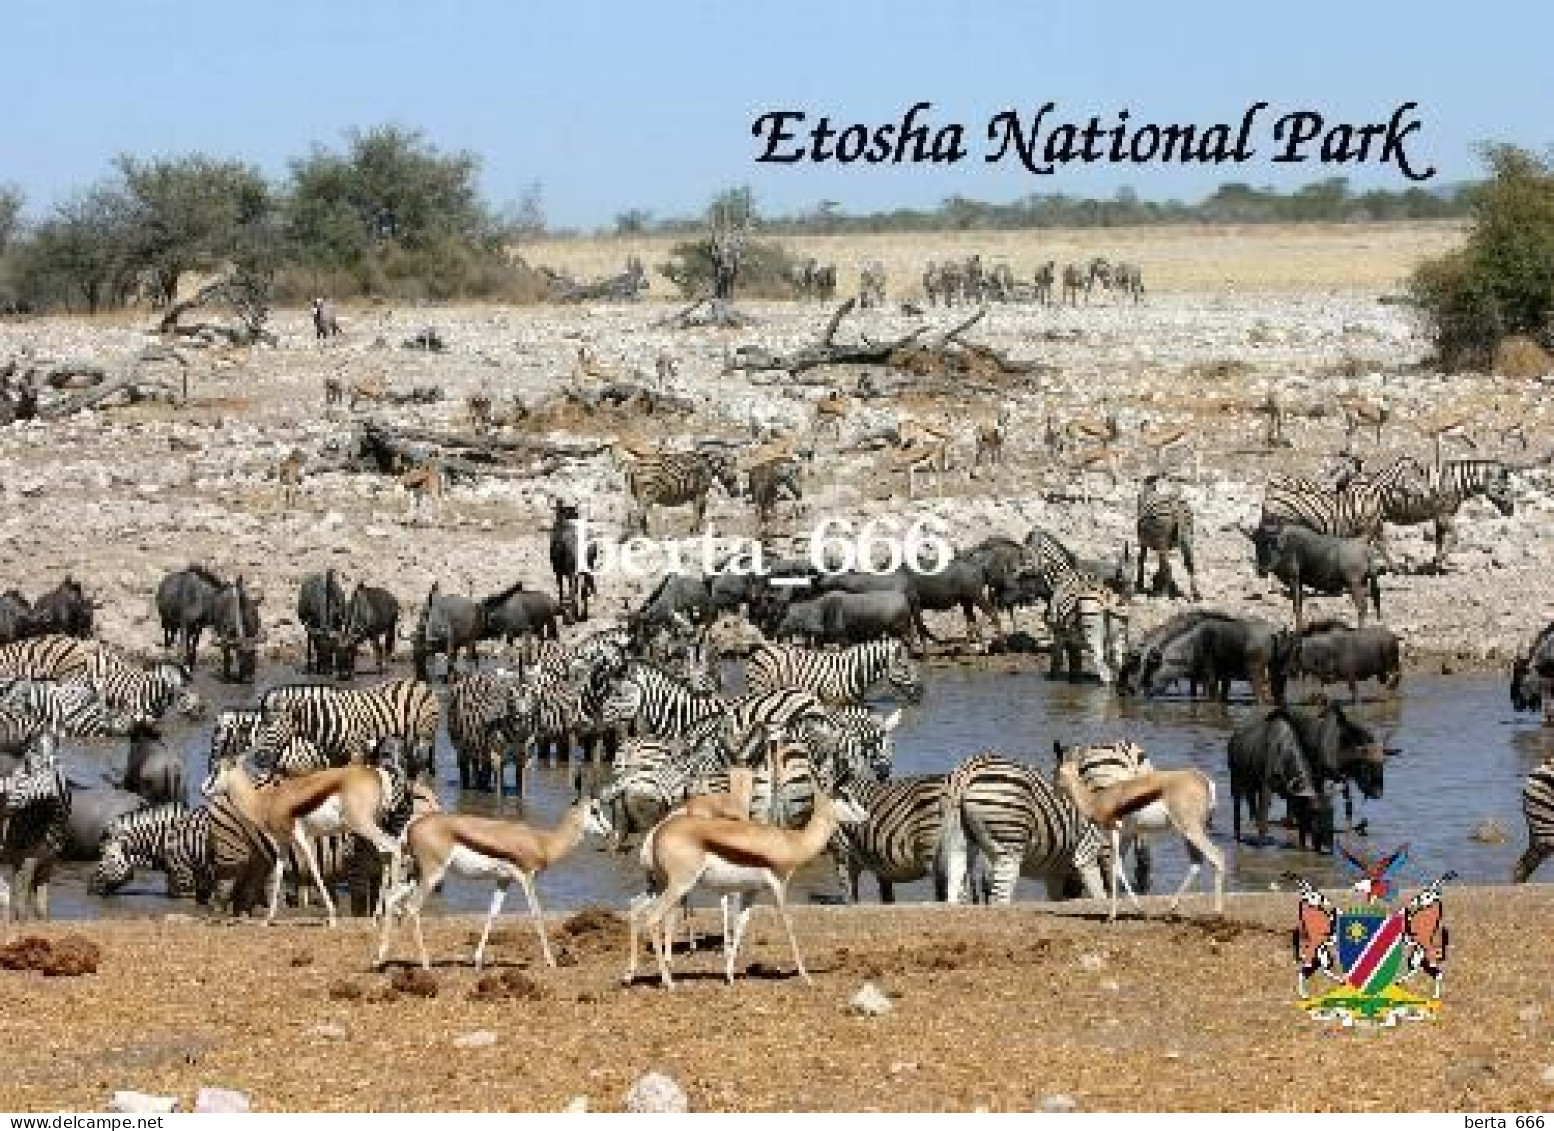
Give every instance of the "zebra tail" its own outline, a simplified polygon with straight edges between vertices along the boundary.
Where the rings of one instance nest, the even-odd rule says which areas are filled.
[[[966,875],[969,871],[966,830],[958,802],[947,798],[944,803],[944,819],[935,860],[936,897],[949,902],[952,893],[960,893],[966,881]]]

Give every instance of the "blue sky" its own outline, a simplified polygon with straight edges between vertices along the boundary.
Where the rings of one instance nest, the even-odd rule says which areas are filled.
[[[1249,167],[1077,167],[1046,177],[981,161],[985,122],[996,111],[1057,102],[1057,114],[1080,119],[1130,109],[1134,123],[1234,120],[1253,101],[1268,100],[1276,113],[1307,107],[1355,123],[1384,118],[1401,102],[1417,100],[1424,125],[1411,149],[1441,170],[1436,184],[1475,176],[1472,142],[1489,136],[1540,148],[1554,142],[1554,6],[1545,2],[1458,4],[1127,4],[1116,2],[914,4],[877,2],[525,4],[489,2],[268,0],[258,5],[62,1],[7,9],[5,67],[8,112],[0,138],[0,181],[21,185],[36,210],[102,174],[115,153],[201,152],[246,158],[277,176],[315,141],[336,145],[347,127],[391,122],[420,129],[445,148],[468,148],[483,156],[483,189],[495,204],[518,199],[527,183],[540,180],[552,224],[590,227],[634,205],[661,216],[693,212],[721,185],[750,183],[763,210],[783,213],[835,199],[851,210],[934,203],[951,194],[1006,200],[1031,191],[1107,195],[1125,183],[1147,197],[1197,198],[1227,178],[1286,187],[1342,170],[1266,163],[1269,147]],[[765,109],[800,108],[845,122],[891,122],[918,100],[932,101],[934,121],[965,123],[974,157],[951,167],[757,165],[750,122]],[[1358,186],[1405,187],[1390,166],[1347,170]]]

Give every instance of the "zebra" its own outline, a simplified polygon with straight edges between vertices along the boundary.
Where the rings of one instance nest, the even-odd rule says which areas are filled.
[[[1011,903],[1016,881],[1020,875],[1044,878],[1050,898],[1058,898],[1069,874],[1076,870],[1089,897],[1099,899],[1105,895],[1099,862],[1107,844],[1099,828],[1080,813],[1070,800],[1036,769],[990,751],[971,756],[946,777],[945,880],[949,902],[961,902],[966,894],[972,848],[986,858],[992,876],[988,902]]]
[[[1332,488],[1306,477],[1278,475],[1270,477],[1265,492],[1260,525],[1266,526],[1290,523],[1306,527],[1316,532],[1342,537],[1362,537],[1376,545],[1390,568],[1393,564],[1381,538],[1388,495],[1428,479],[1423,467],[1413,457],[1403,456],[1396,459],[1374,474],[1362,472],[1351,477],[1340,487]]]
[[[1138,496],[1136,529],[1139,551],[1135,583],[1136,592],[1144,592],[1147,555],[1152,550],[1158,555],[1158,565],[1153,584],[1154,593],[1171,592],[1175,587],[1170,572],[1169,552],[1179,547],[1188,576],[1191,599],[1195,602],[1201,600],[1196,581],[1193,553],[1194,522],[1191,507],[1177,489],[1161,490],[1159,474],[1151,474],[1144,479]]]
[[[937,900],[947,897],[946,881],[940,858],[945,822],[946,778],[942,775],[922,775],[875,783],[859,775],[848,785],[853,797],[867,810],[868,818],[864,823],[842,827],[833,839],[833,856],[841,889],[852,902],[858,902],[860,875],[865,871],[875,874],[881,902],[894,903],[894,884],[916,881],[933,874]]]
[[[0,703],[31,715],[57,734],[74,738],[115,737],[127,735],[131,729],[131,718],[110,710],[94,688],[87,684],[46,680],[20,679],[9,681],[0,691]]]
[[[0,677],[81,681],[89,678],[100,646],[97,642],[58,634],[27,638],[0,647]]]
[[[212,913],[240,916],[263,904],[276,857],[274,846],[223,795],[193,811],[165,831],[163,850],[170,890],[175,878],[193,877],[196,901],[210,904]],[[363,864],[377,866],[376,852],[351,834],[333,834],[314,840],[313,848],[325,884],[351,881],[353,914],[368,914],[373,904],[372,877]],[[291,881],[289,897],[305,905],[312,886],[296,882],[305,872],[305,864],[295,857],[295,845],[282,845]]]
[[[1137,266],[1123,262],[1112,265],[1109,289],[1120,292],[1123,297],[1131,297],[1136,305],[1144,298],[1144,288],[1141,271]]]
[[[649,532],[649,507],[654,506],[670,506],[693,505],[692,532],[699,531],[703,525],[709,491],[714,482],[719,483],[731,498],[740,494],[737,466],[732,457],[722,452],[696,451],[692,452],[658,452],[634,459],[626,468],[626,489],[633,505],[633,513],[628,517],[627,532],[637,529],[645,537]]]
[[[638,733],[648,737],[682,737],[695,723],[721,717],[731,701],[716,693],[697,693],[655,662],[635,658],[627,663],[624,670],[609,680],[609,693],[601,708],[600,719],[606,725],[635,725]]]
[[[859,703],[872,686],[884,681],[907,702],[921,701],[924,686],[917,666],[903,643],[893,637],[830,652],[773,644],[762,644],[749,658],[746,665],[747,687],[753,693],[784,687],[808,689],[826,703]]]
[[[202,701],[191,685],[192,681],[189,668],[171,662],[158,662],[145,667],[124,660],[103,648],[94,659],[88,678],[110,708],[127,713],[133,721],[144,724],[154,724],[173,708],[189,719],[197,717],[203,710]]]
[[[1059,766],[1066,758],[1076,762],[1080,778],[1089,789],[1100,789],[1151,771],[1154,767],[1141,745],[1129,740],[1118,740],[1113,742],[1065,748],[1058,742],[1054,742],[1055,761]],[[1139,836],[1135,836],[1122,846],[1125,853],[1131,844],[1134,859],[1134,890],[1139,893],[1148,893],[1152,859],[1147,840]]]
[[[23,707],[0,704],[0,752],[15,754],[23,753],[42,737],[52,734],[52,728],[48,722]]]
[[[1385,495],[1383,501],[1383,520],[1394,525],[1416,525],[1433,521],[1435,546],[1434,569],[1444,570],[1446,557],[1455,540],[1454,519],[1460,507],[1468,498],[1481,497],[1492,503],[1503,518],[1514,514],[1514,500],[1509,469],[1497,460],[1467,459],[1449,461],[1429,468],[1424,484],[1400,483]]]
[[[1528,826],[1528,847],[1519,859],[1513,870],[1512,880],[1516,883],[1526,882],[1543,861],[1554,855],[1554,761],[1547,761],[1530,772],[1523,786],[1522,795],[1523,810]]]
[[[447,701],[447,729],[456,753],[461,789],[480,788],[503,792],[505,764],[510,754],[515,766],[517,795],[523,797],[530,744],[537,717],[533,690],[509,672],[474,672],[454,684]]]
[[[54,863],[63,853],[68,837],[67,825],[71,810],[71,790],[56,760],[53,736],[45,734],[27,750],[18,769],[0,779],[0,867],[9,867],[13,874],[11,885],[0,877],[0,922],[15,917],[45,919],[49,918],[48,889]],[[12,886],[18,890],[21,907],[13,908]]]
[[[264,721],[263,713],[260,709],[234,708],[223,710],[217,715],[212,728],[209,761],[212,765],[220,759],[239,755],[253,744]]]
[[[402,741],[415,772],[434,773],[435,741],[439,716],[438,698],[430,687],[416,680],[392,680],[364,689],[341,689],[319,684],[289,684],[268,690],[260,698],[259,705],[267,725],[280,716],[290,715],[297,732],[315,743],[333,766],[355,761],[366,762],[384,739],[394,737]],[[272,732],[272,742],[289,740],[290,734],[283,729]]]
[[[1047,621],[1052,637],[1050,674],[1055,677],[1061,674],[1066,662],[1070,679],[1080,676],[1083,656],[1088,655],[1102,684],[1111,684],[1123,661],[1128,639],[1128,614],[1122,599],[1113,591],[1087,575],[1075,571],[1058,582],[1048,606]]]
[[[113,819],[104,829],[99,859],[88,882],[88,890],[99,895],[110,895],[119,890],[132,879],[136,868],[163,871],[167,879],[167,895],[171,898],[185,898],[199,894],[199,878],[197,869],[175,868],[170,865],[167,852],[168,833],[186,823],[192,811],[180,800],[138,809]]]
[[[1048,260],[1036,269],[1033,281],[1034,285],[1033,296],[1035,301],[1044,306],[1052,306],[1053,292],[1056,276],[1056,266],[1054,260]]]

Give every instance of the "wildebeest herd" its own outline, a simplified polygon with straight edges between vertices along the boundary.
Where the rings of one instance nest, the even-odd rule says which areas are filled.
[[[1129,638],[1130,615],[1141,600],[1181,597],[1168,562],[1179,551],[1197,597],[1191,511],[1178,487],[1154,475],[1138,495],[1138,562],[1086,563],[1049,530],[986,538],[941,560],[884,572],[822,572],[813,562],[770,555],[765,574],[669,575],[633,610],[601,628],[589,614],[597,561],[578,537],[578,508],[557,503],[550,543],[555,592],[518,582],[484,598],[430,589],[407,616],[394,592],[325,571],[304,579],[295,600],[305,681],[281,683],[214,719],[202,804],[192,808],[182,760],[163,733],[171,714],[204,710],[191,685],[204,633],[215,638],[223,680],[253,683],[265,642],[262,593],[198,564],[169,573],[154,593],[164,653],[151,659],[93,638],[93,599],[71,578],[34,602],[13,590],[0,597],[0,780],[7,914],[46,915],[49,877],[58,859],[95,859],[93,890],[120,891],[137,870],[165,872],[170,894],[197,897],[225,915],[264,906],[273,920],[290,874],[300,903],[316,889],[332,922],[335,884],[349,884],[353,912],[381,915],[385,949],[400,915],[412,915],[448,871],[520,885],[538,917],[534,877],[593,832],[618,845],[638,836],[647,884],[630,917],[656,943],[664,978],[679,903],[698,885],[727,897],[769,891],[781,909],[794,872],[829,851],[847,897],[869,871],[888,900],[895,885],[930,879],[939,899],[1009,901],[1019,875],[1043,880],[1050,895],[1117,896],[1124,856],[1133,857],[1131,890],[1148,890],[1150,835],[1180,836],[1192,865],[1176,899],[1207,862],[1220,898],[1225,862],[1209,836],[1216,784],[1197,770],[1159,770],[1133,741],[1056,748],[1056,764],[979,751],[941,774],[892,777],[893,733],[925,692],[921,661],[933,637],[924,613],[960,610],[970,637],[992,627],[993,647],[1019,651],[1035,642],[1016,622],[1020,608],[1040,608],[1054,675],[1095,677],[1124,695],[1163,695],[1175,687],[1222,701],[1241,680],[1259,705],[1226,739],[1233,836],[1240,840],[1243,810],[1267,844],[1272,798],[1283,798],[1301,846],[1330,851],[1340,828],[1334,797],[1381,798],[1389,749],[1348,705],[1295,703],[1285,693],[1295,679],[1346,686],[1354,703],[1365,679],[1396,692],[1402,677],[1401,641],[1381,624],[1379,539],[1386,521],[1445,521],[1473,493],[1510,514],[1509,472],[1484,460],[1427,469],[1406,458],[1335,485],[1276,476],[1251,539],[1256,572],[1280,579],[1295,606],[1292,627],[1191,605],[1146,634]],[[450,736],[460,790],[524,791],[531,763],[575,763],[577,800],[556,829],[442,810],[432,785],[439,727]],[[644,457],[629,480],[645,528],[648,505],[703,505],[722,468]],[[1543,765],[1524,784],[1529,843],[1514,872],[1523,881],[1554,849],[1554,767]],[[1554,704],[1554,624],[1515,663],[1510,697],[1519,710]],[[127,743],[124,771],[110,784],[57,755],[61,742]],[[729,617],[744,619],[760,641],[744,656],[741,692],[712,628]],[[1349,597],[1359,626],[1304,617],[1305,592]],[[385,679],[400,637],[409,636],[413,677]],[[729,974],[745,918],[726,902]],[[381,682],[357,686],[363,644]],[[866,705],[871,693],[898,701],[888,716]],[[1148,587],[1142,554],[1154,551],[1159,565]],[[499,640],[505,667],[480,659]]]

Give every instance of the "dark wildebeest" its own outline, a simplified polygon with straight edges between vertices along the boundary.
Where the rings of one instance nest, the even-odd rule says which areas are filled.
[[[1142,693],[1144,670],[1151,662],[1152,655],[1175,639],[1198,625],[1211,614],[1210,610],[1192,609],[1174,615],[1131,644],[1117,673],[1117,693],[1122,696]],[[1197,695],[1196,681],[1191,688],[1191,694]]]
[[[1281,707],[1247,720],[1231,737],[1228,748],[1234,836],[1240,840],[1240,802],[1245,799],[1258,827],[1258,843],[1271,844],[1267,834],[1269,804],[1273,792],[1285,797],[1296,817],[1301,847],[1311,839],[1315,848],[1322,848],[1319,821],[1330,809],[1330,785],[1341,784],[1345,795],[1347,817],[1352,818],[1349,783],[1357,784],[1365,797],[1374,799],[1382,796],[1384,749],[1368,728],[1351,720],[1336,703],[1319,710]]]
[[[223,651],[223,677],[230,680],[233,652],[237,654],[239,679],[245,682],[252,679],[256,661],[257,645],[261,637],[257,613],[258,598],[249,593],[241,577],[229,584],[202,567],[191,565],[184,569],[167,574],[157,588],[156,603],[164,634],[164,647],[171,650],[181,639],[184,666],[192,672],[196,666],[198,641],[205,628],[212,628]]]
[[[79,582],[68,575],[55,589],[41,596],[32,605],[30,634],[39,635],[55,633],[82,638],[91,636],[96,603],[86,595]]]
[[[895,637],[911,647],[922,648],[916,634],[921,630],[920,617],[914,615],[914,607],[903,592],[883,590],[859,593],[842,591],[823,594],[817,599],[820,609],[825,642],[845,645],[863,643],[885,637]]]
[[[1002,646],[1003,633],[991,595],[995,575],[990,558],[984,554],[975,555],[957,554],[943,569],[933,573],[918,571],[903,567],[899,572],[905,577],[908,590],[915,599],[913,603],[917,630],[927,637],[927,630],[921,619],[921,610],[943,611],[959,606],[966,621],[968,638],[981,639],[981,628],[973,613],[974,608],[982,612],[992,623],[996,640]]]
[[[341,331],[334,304],[329,298],[317,297],[312,301],[312,317],[315,328],[316,340],[323,340],[340,335]]]
[[[599,547],[591,539],[585,548],[580,528],[582,521],[578,507],[558,499],[554,501],[553,519],[550,531],[549,554],[557,588],[557,599],[567,624],[588,620],[588,601],[595,591],[592,570],[597,566]]]
[[[378,673],[382,674],[393,655],[400,609],[397,599],[387,590],[358,583],[346,606],[344,625],[336,652],[337,676],[341,679],[353,679],[359,649],[365,641],[372,647]]]
[[[554,641],[559,638],[557,622],[559,610],[556,600],[542,591],[525,590],[521,582],[482,600],[482,639],[501,639],[508,645],[520,637]]]
[[[1359,701],[1358,682],[1373,677],[1395,693],[1401,683],[1400,642],[1396,634],[1383,626],[1375,625],[1354,629],[1328,620],[1307,626],[1300,635],[1282,631],[1275,642],[1277,679],[1281,689],[1285,681],[1304,677],[1314,679],[1321,685],[1338,682],[1348,683],[1353,703]]]
[[[299,589],[297,614],[306,634],[304,671],[323,673],[336,669],[335,650],[339,647],[346,616],[346,598],[334,569],[330,568],[325,572],[311,574],[304,578]]]
[[[1142,682],[1146,696],[1161,695],[1175,680],[1186,679],[1206,685],[1211,697],[1227,701],[1232,680],[1248,681],[1259,704],[1275,701],[1277,631],[1273,625],[1260,619],[1243,619],[1220,613],[1209,613],[1191,627],[1151,651],[1143,663]]]
[[[1348,594],[1355,606],[1361,627],[1367,622],[1366,595],[1368,589],[1378,620],[1382,614],[1377,568],[1371,547],[1364,538],[1344,538],[1317,533],[1302,526],[1290,524],[1265,524],[1252,531],[1242,530],[1254,543],[1257,575],[1264,578],[1271,573],[1283,582],[1292,600],[1297,631],[1303,627],[1303,594],[1308,587],[1315,594],[1330,596]]]
[[[157,731],[149,727],[138,726],[132,731],[122,788],[139,795],[149,803],[186,800],[185,770],[182,752],[165,741]]]
[[[1546,720],[1554,722],[1554,704],[1546,693],[1554,686],[1554,622],[1550,622],[1534,640],[1526,655],[1517,657],[1513,664],[1510,694],[1512,705],[1518,711],[1535,710],[1542,706]]]
[[[1026,546],[1008,537],[991,536],[957,555],[980,567],[986,580],[988,595],[995,610],[1004,609],[1009,611],[1011,632],[1016,626],[1015,611],[1020,605],[1029,605],[1050,598],[1050,593],[1043,594],[1044,585],[1034,553]]]
[[[763,529],[767,526],[776,503],[785,497],[797,503],[802,497],[800,464],[793,457],[770,460],[751,468],[748,473],[749,494],[757,512],[758,525]]]
[[[715,618],[711,582],[706,577],[676,573],[666,573],[654,590],[637,610],[628,616],[628,625],[637,648],[643,648],[661,632],[676,636],[682,625],[687,624],[698,630],[697,637],[702,637]]]
[[[0,644],[8,644],[24,638],[33,635],[32,607],[18,590],[13,589],[0,594]]]
[[[434,582],[423,605],[414,637],[413,649],[416,679],[430,681],[431,658],[438,654],[445,655],[447,662],[445,682],[452,680],[456,656],[462,650],[466,652],[472,669],[478,668],[477,644],[483,638],[484,614],[480,603],[462,596],[440,593],[438,584]]]

